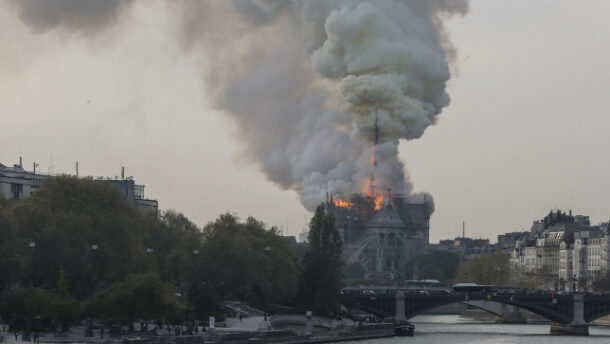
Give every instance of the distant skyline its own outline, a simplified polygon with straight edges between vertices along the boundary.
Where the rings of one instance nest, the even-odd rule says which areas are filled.
[[[442,111],[437,124],[428,128],[420,139],[401,143],[400,152],[416,191],[426,191],[434,196],[436,210],[431,219],[430,242],[461,235],[462,221],[466,221],[466,236],[495,240],[498,234],[527,229],[554,208],[590,216],[593,223],[609,220],[610,122],[606,104],[610,94],[607,82],[610,77],[610,2],[604,1],[492,1],[474,0],[467,15],[450,19],[446,28],[457,51],[448,90],[452,103]],[[129,176],[146,185],[146,197],[158,199],[160,208],[181,211],[201,227],[227,210],[243,217],[252,216],[284,230],[285,234],[298,235],[310,218],[293,191],[283,191],[265,179],[258,166],[239,157],[240,145],[235,123],[213,110],[202,77],[211,67],[207,58],[183,54],[175,37],[175,30],[164,1],[136,3],[130,17],[115,31],[91,41],[78,37],[72,40],[53,32],[38,34],[22,23],[9,1],[0,1],[0,130],[0,164],[13,165],[22,155],[25,169],[31,170],[33,161],[39,163],[39,171],[48,171],[52,153],[55,172],[74,174],[74,161],[79,161],[80,175],[118,176],[123,163]]]

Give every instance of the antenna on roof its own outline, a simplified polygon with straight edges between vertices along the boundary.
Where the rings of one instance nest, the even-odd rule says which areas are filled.
[[[125,179],[124,175],[125,177],[125,168],[123,164],[121,166],[121,180],[124,180]]]
[[[462,238],[465,238],[465,221],[463,221],[462,232]]]
[[[79,176],[79,164],[77,160],[75,164],[76,174],[77,179]]]

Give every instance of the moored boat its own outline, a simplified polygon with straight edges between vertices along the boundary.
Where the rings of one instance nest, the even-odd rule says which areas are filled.
[[[413,324],[408,321],[404,320],[406,321],[401,321],[396,323],[394,327],[394,335],[397,336],[413,336],[415,327]]]

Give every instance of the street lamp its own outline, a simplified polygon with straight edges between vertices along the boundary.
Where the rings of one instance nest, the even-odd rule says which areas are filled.
[[[90,254],[90,284],[89,307],[89,318],[85,332],[85,337],[93,337],[93,329],[92,310],[93,300],[94,278],[95,273],[94,262],[94,257],[93,255],[99,248],[98,244],[92,244],[90,247],[91,256]]]
[[[199,280],[197,272],[197,258],[201,251],[197,248],[192,250],[193,259],[192,262],[192,270],[190,280],[191,286],[190,284],[188,295],[191,300],[197,295],[201,295],[202,293],[201,287],[199,283]],[[197,315],[197,311],[198,311],[197,307],[193,307],[192,318],[192,323],[196,333],[198,333],[197,320],[196,322]]]
[[[28,243],[28,247],[31,251],[31,255],[30,259],[31,263],[30,270],[30,283],[33,288],[34,284],[34,268],[35,264],[34,259],[34,250],[36,246],[36,242],[32,241]]]
[[[572,288],[572,292],[576,292],[576,283],[577,281],[576,274],[574,274],[572,280],[573,284]]]
[[[266,292],[264,294],[264,320],[266,323],[267,319],[267,310],[268,296],[270,293],[271,286],[270,285],[270,269],[269,258],[271,250],[271,246],[266,246],[264,249],[266,256],[266,280],[267,288]]]

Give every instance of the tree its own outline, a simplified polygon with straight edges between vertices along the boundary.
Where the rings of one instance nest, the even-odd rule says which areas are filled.
[[[47,178],[40,189],[32,196],[11,204],[5,212],[13,233],[17,233],[14,244],[15,249],[25,262],[26,272],[21,282],[25,285],[35,287],[56,288],[60,270],[65,271],[69,293],[74,297],[81,300],[86,299],[91,293],[104,286],[123,279],[131,271],[148,271],[155,266],[147,261],[144,243],[145,226],[144,215],[129,204],[122,198],[115,186],[95,181],[64,176],[60,177]],[[28,249],[28,242],[34,242],[36,247]],[[97,245],[98,250],[91,250],[91,245]]]
[[[610,273],[606,272],[605,272],[597,276],[593,281],[592,286],[595,291],[600,292],[609,292],[610,290]]]
[[[556,274],[555,276],[548,265],[544,265],[540,267],[526,272],[521,271],[517,268],[511,268],[510,283],[511,286],[532,289],[554,289],[557,282],[557,288],[561,287],[560,282],[565,286],[566,281],[558,280]]]
[[[351,284],[356,284],[360,283],[364,280],[365,274],[365,270],[363,266],[360,262],[355,262],[346,266],[345,267],[345,271],[344,271],[347,281]]]
[[[71,324],[75,323],[80,316],[81,306],[80,302],[64,294],[57,290],[48,290],[38,289],[29,294],[25,302],[25,311],[29,320],[35,319],[40,322],[47,328],[53,328],[56,324],[61,323],[64,328],[69,328]]]
[[[316,209],[315,213],[310,222],[309,227],[308,244],[303,261],[303,267],[300,280],[300,290],[299,295],[301,308],[311,309],[319,315],[328,315],[338,312],[340,308],[340,295],[339,290],[344,286],[342,251],[342,242],[333,217],[325,212],[324,205],[320,204]]]
[[[480,284],[491,284],[501,286],[506,286],[508,283],[510,275],[510,271],[508,263],[508,257],[502,250],[490,253],[482,253],[480,256],[471,258],[460,265],[458,269],[457,278],[458,278],[457,282],[472,282]]]
[[[256,307],[264,307],[269,304],[280,303],[284,304],[292,300],[296,289],[297,275],[297,268],[294,251],[288,242],[280,236],[276,228],[267,229],[265,224],[251,217],[247,218],[245,222],[240,222],[237,216],[230,214],[223,214],[219,218],[205,226],[203,233],[203,243],[201,249],[201,253],[197,258],[198,269],[205,278],[198,281],[193,281],[194,285],[198,285],[204,294],[204,299],[221,300],[231,299],[249,302]]]
[[[140,305],[139,295],[147,293],[166,303],[172,316],[193,318],[219,314],[221,300],[238,299],[259,306],[269,303],[285,304],[292,301],[297,288],[298,270],[295,249],[278,231],[251,217],[242,222],[235,215],[225,214],[201,229],[180,213],[168,211],[158,215],[140,211],[123,198],[114,184],[66,176],[47,178],[35,194],[25,199],[13,201],[0,200],[0,316],[18,328],[26,328],[30,316],[46,314],[45,321],[71,321],[75,309],[82,308],[84,316],[97,315],[111,320],[115,311],[119,320],[126,323],[140,312],[129,313],[122,307],[135,300],[143,316],[167,315],[157,309],[147,309],[148,305]],[[178,313],[172,300],[180,300]],[[149,281],[151,290],[144,288]],[[176,299],[174,292],[183,295]]]
[[[179,319],[184,308],[184,304],[176,297],[171,286],[164,285],[156,274],[152,273],[144,274],[131,274],[127,276],[124,282],[117,282],[107,287],[95,296],[92,305],[92,312],[103,319],[107,323],[119,322],[132,328],[133,322],[137,319]]]
[[[457,276],[457,271],[460,264],[459,257],[454,253],[447,251],[437,251],[416,257],[413,261],[406,264],[405,271],[405,279],[411,279],[414,274],[415,267],[417,267],[417,273],[418,279],[435,279],[440,281],[444,285],[451,285]]]

